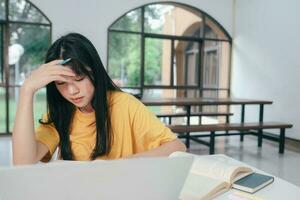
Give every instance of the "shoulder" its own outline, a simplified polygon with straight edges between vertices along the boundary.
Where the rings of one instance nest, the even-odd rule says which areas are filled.
[[[110,106],[120,105],[124,105],[128,104],[129,105],[140,104],[140,101],[137,99],[132,95],[128,93],[120,91],[110,91],[108,97],[109,95],[109,102]]]
[[[110,92],[109,99],[109,105],[112,116],[122,116],[126,115],[130,118],[134,118],[135,117],[137,113],[143,112],[144,114],[145,110],[145,106],[137,99],[132,95],[125,92],[117,91],[112,91],[114,92]]]

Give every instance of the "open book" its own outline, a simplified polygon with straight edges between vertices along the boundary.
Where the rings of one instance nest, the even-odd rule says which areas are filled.
[[[183,200],[203,200],[212,199],[222,193],[230,189],[233,183],[234,182],[252,173],[253,171],[252,169],[235,160],[231,158],[221,154],[213,155],[197,156],[192,154],[181,152],[176,152],[172,154],[171,153],[170,157],[183,156],[194,156],[194,162],[191,168],[190,172],[187,177],[179,198]]]

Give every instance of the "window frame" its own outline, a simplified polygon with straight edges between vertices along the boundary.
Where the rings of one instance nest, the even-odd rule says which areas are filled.
[[[1,68],[0,72],[2,75],[2,80],[0,80],[0,88],[4,88],[5,90],[5,114],[6,112],[5,119],[5,125],[6,131],[4,132],[0,132],[0,135],[11,135],[10,128],[10,115],[9,111],[10,111],[9,105],[10,99],[10,93],[9,89],[14,88],[20,88],[22,84],[10,83],[10,77],[9,75],[10,71],[8,61],[8,49],[10,42],[10,25],[15,24],[19,25],[23,25],[42,26],[49,27],[49,44],[51,44],[52,38],[52,23],[50,19],[45,15],[43,11],[42,11],[30,1],[28,0],[22,0],[25,2],[29,4],[34,8],[46,19],[47,23],[31,22],[24,21],[20,20],[13,20],[9,19],[10,10],[9,7],[10,0],[4,0],[5,4],[5,19],[0,19],[1,32],[0,36],[2,36],[0,39],[2,40],[0,46],[2,54],[0,56],[2,57],[0,65]]]
[[[110,33],[115,32],[131,34],[137,34],[141,35],[141,55],[140,78],[140,82],[139,86],[122,86],[121,89],[137,89],[141,92],[139,95],[143,96],[144,90],[147,89],[170,89],[199,90],[199,93],[202,97],[202,91],[209,90],[226,91],[229,97],[230,93],[230,72],[228,75],[228,88],[211,88],[203,87],[202,78],[203,71],[204,65],[204,41],[228,42],[230,46],[229,53],[229,73],[231,66],[231,59],[230,57],[232,53],[232,38],[222,25],[218,23],[215,19],[205,12],[195,7],[186,4],[175,2],[154,2],[137,7],[128,11],[114,21],[108,28],[107,41],[109,42]],[[171,5],[190,9],[197,12],[202,15],[203,21],[203,29],[199,31],[199,37],[185,36],[168,35],[153,33],[146,33],[144,29],[145,13],[145,7],[156,4],[163,5]],[[171,40],[172,45],[171,52],[171,62],[170,85],[145,85],[145,42],[146,38],[162,39],[166,39]],[[197,86],[193,86],[185,85],[176,86],[173,84],[174,80],[173,67],[174,48],[174,41],[176,40],[197,42],[200,44],[199,61],[200,66],[199,71],[201,74],[198,79],[198,83]],[[141,27],[140,32],[136,31],[121,30],[117,30],[113,28],[114,24],[131,12],[136,10],[141,8]],[[217,26],[228,39],[221,39],[205,37],[206,19],[213,23]],[[107,45],[107,72],[109,73],[110,68],[109,65],[109,45]]]

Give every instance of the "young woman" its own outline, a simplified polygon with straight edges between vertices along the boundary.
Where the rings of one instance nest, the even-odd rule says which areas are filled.
[[[127,157],[150,156],[166,156],[175,151],[185,151],[185,145],[167,128],[140,102],[132,96],[122,91],[116,87],[106,72],[95,48],[87,38],[77,33],[72,33],[58,39],[49,49],[46,58],[46,63],[34,70],[24,83],[20,90],[20,97],[13,132],[13,164],[32,164],[41,160],[46,162],[50,160],[57,147],[59,147],[60,157],[65,160],[117,159]],[[33,110],[33,99],[35,92],[46,85],[47,95],[48,111],[39,122],[39,127],[34,131]],[[62,60],[69,61],[63,64]]]

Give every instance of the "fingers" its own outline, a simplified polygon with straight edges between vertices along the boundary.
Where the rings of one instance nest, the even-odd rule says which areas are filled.
[[[76,75],[73,70],[67,67],[62,67],[62,65],[52,64],[48,63],[50,64],[45,64],[42,68],[41,70],[45,72],[45,73],[54,74],[59,74],[68,76],[72,76],[72,77],[76,76]]]
[[[60,66],[60,67],[64,66],[64,64],[71,60],[70,58],[65,60],[60,59],[54,60],[44,64],[46,65],[50,66],[48,65],[53,65]]]
[[[71,80],[67,77],[62,75],[53,75],[49,76],[49,82],[56,81],[68,82]]]
[[[36,79],[43,79],[47,80],[48,83],[52,81],[58,81],[69,82],[70,79],[68,78],[73,77],[77,76],[76,75],[76,74],[73,70],[68,67],[63,67],[62,65],[58,65],[57,63],[62,60],[55,60],[48,63],[44,64],[36,70],[32,76],[32,78]]]
[[[69,69],[69,70],[56,69],[54,70],[49,71],[49,74],[52,75],[63,75],[71,77],[75,77],[76,76],[76,72],[75,74],[72,70]]]

